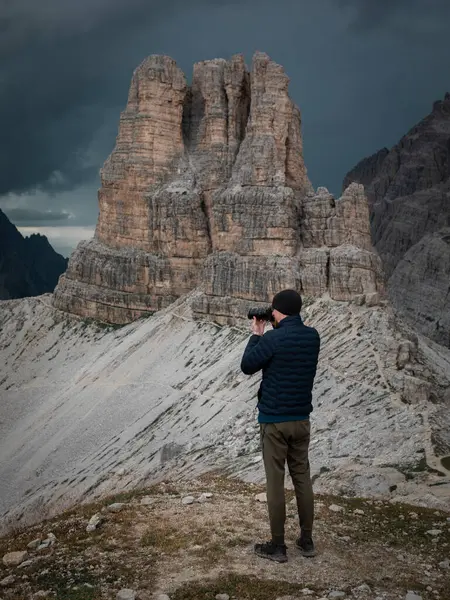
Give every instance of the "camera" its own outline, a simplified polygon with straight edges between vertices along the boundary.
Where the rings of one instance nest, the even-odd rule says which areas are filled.
[[[272,314],[272,306],[261,308],[262,307],[255,308],[251,308],[248,313],[248,319],[253,319],[255,316],[257,320],[270,321],[268,322],[274,323],[274,318]]]

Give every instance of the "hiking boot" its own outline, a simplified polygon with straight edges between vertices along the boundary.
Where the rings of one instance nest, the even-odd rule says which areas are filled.
[[[300,551],[301,554],[306,557],[314,557],[316,554],[315,547],[313,541],[311,537],[308,538],[300,536],[296,542],[296,546]]]
[[[286,552],[286,545],[282,545],[274,544],[272,541],[260,544],[255,544],[254,549],[255,554],[261,557],[280,563],[284,563],[288,560]]]

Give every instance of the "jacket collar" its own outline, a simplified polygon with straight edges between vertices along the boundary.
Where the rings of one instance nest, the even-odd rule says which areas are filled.
[[[294,315],[292,316],[288,316],[281,320],[282,321],[278,324],[277,328],[286,327],[297,326],[303,323],[302,319],[300,315]]]

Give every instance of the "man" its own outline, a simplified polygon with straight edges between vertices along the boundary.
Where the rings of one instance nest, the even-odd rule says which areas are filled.
[[[271,541],[255,545],[255,554],[279,562],[287,562],[284,534],[286,514],[284,485],[286,460],[295,490],[301,533],[295,544],[304,556],[315,556],[315,550],[312,535],[314,512],[314,503],[308,455],[310,432],[309,414],[312,410],[312,391],[320,347],[320,337],[315,329],[304,325],[300,315],[302,300],[296,291],[287,289],[273,296],[272,313],[275,320],[275,328],[264,334],[265,322],[254,318],[252,324],[252,335],[245,350],[241,364],[242,372],[251,375],[262,369],[262,381],[258,393],[258,402],[261,443],[267,483],[267,497],[271,534]]]

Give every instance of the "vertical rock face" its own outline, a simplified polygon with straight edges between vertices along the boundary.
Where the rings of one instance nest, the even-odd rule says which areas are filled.
[[[445,315],[450,314],[449,274],[446,261],[447,254],[446,231],[450,224],[450,94],[446,94],[444,100],[435,103],[432,112],[409,132],[388,152],[384,149],[368,159],[363,160],[345,178],[344,187],[352,181],[364,184],[371,208],[372,238],[382,260],[385,272],[389,280],[389,293],[397,309],[425,334],[446,345],[450,344],[450,324]]]
[[[154,249],[155,242],[149,235],[149,220],[153,218],[145,195],[152,186],[164,180],[172,171],[176,162],[183,154],[182,132],[180,125],[186,91],[186,78],[171,58],[159,56],[150,56],[136,70],[132,80],[127,106],[120,119],[119,133],[114,151],[106,161],[101,173],[101,188],[99,194],[100,214],[95,237],[106,245],[119,248],[129,246],[149,251]]]
[[[242,56],[196,63],[190,88],[172,58],[157,56],[148,57],[134,73],[126,110],[122,113],[116,147],[102,169],[102,187],[99,193],[100,216],[94,241],[80,244],[71,259],[68,271],[60,281],[54,297],[55,306],[83,315],[117,323],[127,322],[148,311],[160,309],[196,287],[204,292],[196,296],[194,311],[224,323],[243,313],[250,301],[267,301],[282,287],[294,287],[306,294],[319,295],[329,292],[334,299],[344,300],[383,289],[380,263],[371,246],[367,203],[362,186],[352,185],[337,202],[322,188],[315,194],[308,179],[303,158],[300,112],[288,95],[289,80],[283,69],[262,53],[256,53],[250,74]]]

